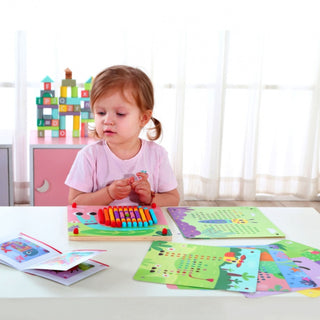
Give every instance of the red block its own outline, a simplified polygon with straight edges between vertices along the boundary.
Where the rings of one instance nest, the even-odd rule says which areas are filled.
[[[82,98],[89,97],[89,91],[87,90],[82,90],[81,92],[81,96]]]
[[[44,89],[47,90],[51,90],[51,83],[50,82],[46,82],[45,84],[44,82]]]

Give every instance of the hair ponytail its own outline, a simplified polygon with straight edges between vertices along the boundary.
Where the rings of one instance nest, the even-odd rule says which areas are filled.
[[[162,126],[160,121],[153,117],[151,117],[152,122],[154,123],[154,127],[148,129],[149,133],[148,131],[147,136],[149,140],[153,141],[159,139],[162,133]],[[152,131],[152,133],[151,135],[150,131]]]

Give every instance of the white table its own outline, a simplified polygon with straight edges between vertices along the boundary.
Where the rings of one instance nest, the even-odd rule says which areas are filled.
[[[300,319],[319,319],[320,298],[310,298],[298,293],[291,293],[247,300],[241,293],[212,290],[180,290],[168,289],[165,285],[133,281],[133,276],[139,266],[151,243],[147,241],[106,241],[102,242],[82,241],[69,241],[67,235],[67,212],[65,207],[0,207],[0,235],[23,232],[52,245],[62,251],[69,249],[107,249],[106,253],[99,255],[96,259],[110,265],[109,269],[100,272],[69,287],[64,286],[46,279],[26,274],[0,264],[0,320],[72,319],[76,320],[89,319],[159,319],[163,320],[172,319],[256,319]],[[271,220],[286,234],[286,238],[315,247],[320,249],[320,214],[312,208],[273,208],[259,208]],[[170,228],[173,232],[173,241],[213,245],[244,245],[265,244],[277,241],[276,239],[185,240],[169,217],[167,216]]]

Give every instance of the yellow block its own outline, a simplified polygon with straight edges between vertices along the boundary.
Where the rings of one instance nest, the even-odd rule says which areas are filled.
[[[75,115],[74,117],[73,115],[73,130],[79,130],[80,128],[80,116]]]
[[[59,105],[59,111],[62,112],[67,112],[67,105]]]
[[[60,97],[62,97],[66,98],[67,96],[67,87],[65,86],[61,86],[60,89]]]

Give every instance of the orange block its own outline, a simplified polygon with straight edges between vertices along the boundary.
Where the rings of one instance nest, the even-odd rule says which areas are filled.
[[[43,100],[43,104],[46,105],[50,105],[51,103],[51,98],[49,97],[44,97]]]
[[[51,125],[54,127],[59,127],[59,120],[57,119],[52,119],[52,121]]]

